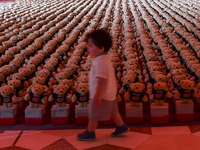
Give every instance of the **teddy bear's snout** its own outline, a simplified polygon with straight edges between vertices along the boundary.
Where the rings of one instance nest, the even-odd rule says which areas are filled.
[[[137,86],[136,89],[139,89]]]
[[[85,92],[85,90],[82,90],[82,92]]]

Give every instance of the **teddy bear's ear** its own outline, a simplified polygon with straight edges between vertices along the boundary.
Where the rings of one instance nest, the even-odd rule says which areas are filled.
[[[144,91],[145,88],[145,85],[142,83],[141,85]]]
[[[174,79],[172,80],[176,80],[176,76],[171,77]]]
[[[131,83],[130,86],[131,87],[135,84],[133,83]]]
[[[19,80],[17,80],[18,84],[20,84],[22,82]]]
[[[31,80],[33,82],[35,78],[34,76]]]
[[[193,81],[191,81],[193,85],[194,86],[195,86],[195,82]]]
[[[181,86],[185,81],[186,80],[181,80],[180,83]]]
[[[75,85],[76,90],[77,89],[79,85],[79,83],[78,83],[76,84]]]
[[[53,88],[55,90],[57,86],[58,85],[54,85]]]
[[[14,89],[14,87],[12,86],[10,86],[12,92]]]
[[[121,80],[123,82],[124,77],[122,77]]]

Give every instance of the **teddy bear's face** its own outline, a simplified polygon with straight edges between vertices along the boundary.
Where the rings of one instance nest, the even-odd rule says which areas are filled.
[[[88,83],[88,79],[89,81],[88,76],[80,76],[82,77],[78,77],[78,79],[77,79],[79,83]]]
[[[73,83],[72,80],[64,79],[62,80],[60,80],[59,83],[60,84],[66,85],[70,87],[74,84]]]
[[[166,55],[162,55],[162,59],[166,61],[168,59],[172,57],[170,54],[164,54]]]
[[[8,85],[15,87],[13,88],[20,87],[21,81],[19,80],[9,80],[8,83]]]
[[[182,69],[173,69],[171,72],[172,75],[179,75],[183,74],[183,73]]]
[[[200,69],[198,69],[195,73],[197,77],[200,77]]]
[[[200,64],[193,64],[190,69],[192,72],[196,72],[200,67]]]
[[[91,63],[86,63],[82,66],[83,70],[88,71],[89,71],[91,67]]]
[[[22,73],[15,73],[11,75],[12,80],[22,80],[24,76]]]
[[[82,94],[86,94],[89,90],[89,88],[88,83],[80,83],[76,85],[76,88],[77,92],[81,93]]]
[[[89,74],[89,72],[87,71],[83,71],[79,72],[79,77],[82,76],[88,76]]]
[[[157,90],[166,90],[167,86],[167,83],[162,82],[158,82],[154,84],[154,89]]]
[[[35,65],[31,64],[33,65],[26,65],[25,68],[29,69],[31,72],[32,74],[35,70]]]
[[[139,93],[140,93],[145,89],[145,85],[142,83],[131,83],[130,86],[132,91]]]
[[[2,96],[6,96],[12,93],[14,88],[14,87],[9,85],[5,85],[0,88],[0,92]]]
[[[56,73],[55,77],[57,81],[64,80],[62,79],[67,79],[67,77],[66,73],[62,72],[61,72],[57,74]]]
[[[154,78],[156,82],[166,82],[167,80],[167,76],[161,74],[157,74],[157,76],[156,74]]]
[[[153,71],[160,71],[162,69],[158,66],[149,66],[149,70],[150,72]]]
[[[181,64],[177,63],[171,63],[171,69],[180,69],[181,68]]]
[[[176,84],[180,85],[180,83],[181,81],[186,79],[186,76],[184,75],[175,75],[177,76],[173,76],[173,80]]]
[[[182,88],[188,90],[192,90],[195,84],[193,81],[187,80],[181,80],[180,84]]]
[[[43,85],[45,82],[46,81],[45,78],[41,77],[35,77],[31,79],[33,85],[34,84],[39,84]]]
[[[59,95],[64,95],[67,91],[69,88],[67,85],[60,84],[58,85],[54,85],[53,88],[55,93]]]
[[[46,79],[48,77],[49,73],[49,71],[44,69],[41,70],[37,72],[36,71],[36,75],[35,73],[36,77],[41,77]]]
[[[134,82],[135,81],[135,77],[131,75],[127,75],[123,77],[121,78],[123,79],[121,79],[124,85],[126,85]]]
[[[77,72],[78,68],[79,68],[78,65],[74,64],[69,64],[68,63],[67,68],[71,69],[73,73]]]
[[[50,64],[45,64],[43,67],[43,69],[50,70],[48,71],[53,71],[54,66]]]
[[[36,84],[31,87],[31,92],[36,95],[40,95],[45,91],[45,87],[39,84]]]
[[[8,63],[12,58],[12,56],[8,55],[2,55],[2,57],[5,63]]]

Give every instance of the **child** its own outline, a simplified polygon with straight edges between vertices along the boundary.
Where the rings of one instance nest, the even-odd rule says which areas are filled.
[[[116,98],[117,92],[117,87],[114,69],[107,53],[112,46],[112,40],[110,34],[105,31],[101,29],[88,34],[87,38],[88,46],[88,50],[89,54],[93,56],[95,59],[93,60],[89,75],[89,89],[90,93],[89,110],[89,121],[87,130],[82,133],[83,134],[78,134],[78,140],[94,140],[96,139],[95,134],[95,129],[97,128],[98,124],[99,121],[108,120],[110,119],[110,117],[114,120],[117,126],[116,130],[111,135],[111,136],[116,137],[128,131],[128,128],[124,123],[118,111],[118,106]]]

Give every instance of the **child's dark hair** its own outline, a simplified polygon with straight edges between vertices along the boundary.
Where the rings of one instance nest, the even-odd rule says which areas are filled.
[[[103,51],[108,52],[109,50],[112,46],[112,38],[108,32],[103,29],[100,29],[96,30],[92,32],[87,35],[86,39],[87,43],[90,38],[95,45],[96,46],[102,48],[100,47],[104,47],[105,50]]]

